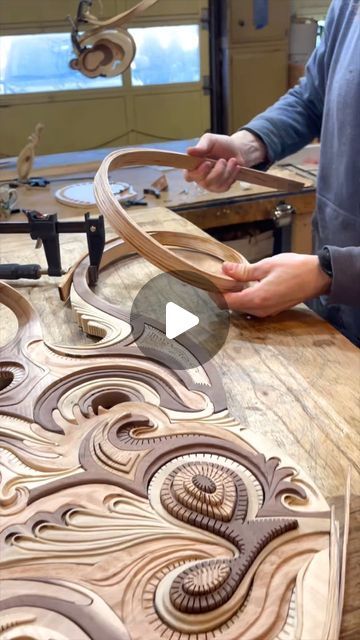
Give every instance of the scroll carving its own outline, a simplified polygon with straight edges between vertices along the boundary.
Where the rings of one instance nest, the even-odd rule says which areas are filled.
[[[133,345],[133,335],[145,330],[141,319],[134,328],[124,310],[104,301],[86,286],[86,257],[75,269],[67,288],[83,331],[98,332],[100,342],[77,347],[44,344],[36,312],[17,292],[4,284],[0,285],[1,302],[15,311],[19,326],[16,338],[0,350],[0,529],[2,588],[0,602],[0,638],[15,640],[23,637],[59,640],[63,638],[137,640],[141,638],[249,640],[295,638],[299,625],[308,630],[313,604],[307,594],[314,583],[323,608],[331,607],[337,589],[329,555],[331,520],[328,504],[308,477],[286,456],[269,455],[266,443],[253,446],[247,430],[229,415],[219,375],[213,365],[197,363],[196,375],[169,370],[161,357],[149,361]],[[110,242],[104,257],[104,266],[125,249],[123,241]],[[321,640],[326,616],[318,615],[313,640]]]

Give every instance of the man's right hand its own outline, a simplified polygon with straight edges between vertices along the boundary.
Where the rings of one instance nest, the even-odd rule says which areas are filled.
[[[249,131],[243,130],[230,136],[207,133],[203,135],[196,146],[188,149],[188,154],[205,160],[197,169],[185,172],[185,179],[189,182],[195,181],[203,188],[213,192],[224,192],[228,190],[236,179],[237,171],[239,166],[251,167],[265,160],[267,156],[267,151],[263,142]],[[216,164],[207,162],[206,158],[217,160]]]

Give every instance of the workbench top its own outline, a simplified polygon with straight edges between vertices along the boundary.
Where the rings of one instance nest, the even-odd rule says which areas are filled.
[[[307,471],[326,497],[333,498],[343,495],[348,467],[352,469],[351,531],[349,545],[347,583],[342,638],[358,638],[360,623],[359,597],[360,561],[360,352],[338,332],[304,306],[300,306],[273,318],[259,320],[233,315],[227,342],[214,360],[220,371],[227,396],[230,412],[245,426],[266,436]],[[55,279],[44,277],[30,286],[22,281],[15,283],[15,288],[29,299],[40,316],[43,325],[45,339],[50,342],[74,344],[90,340],[80,331],[69,308],[60,302]],[[112,302],[120,300],[123,307],[130,304],[135,294],[147,280],[159,272],[156,268],[139,258],[126,267],[111,266],[101,275],[96,291]],[[133,215],[138,222],[149,230],[162,229],[203,233],[187,221],[167,209],[161,207],[134,211]],[[0,237],[1,247],[0,254],[1,262],[44,262],[41,253],[34,251],[34,241],[24,236],[4,236]],[[79,235],[68,235],[61,238],[63,266],[68,267],[85,251],[86,239]],[[14,330],[11,312],[1,309],[1,345]],[[28,193],[27,206],[37,208],[35,192]],[[72,218],[77,217],[74,211],[68,210],[67,215]],[[54,200],[53,207],[59,209]]]
[[[225,193],[210,193],[194,183],[187,183],[184,179],[184,172],[179,169],[155,166],[135,166],[112,171],[110,179],[130,184],[137,193],[137,198],[143,197],[143,188],[149,188],[161,175],[165,175],[169,186],[168,190],[160,193],[159,200],[152,195],[147,195],[145,199],[149,206],[164,206],[181,213],[181,215],[203,229],[207,229],[244,222],[252,222],[271,218],[272,212],[279,201],[285,199],[289,194],[265,187],[238,181]],[[92,181],[103,159],[114,150],[109,148],[75,153],[67,153],[36,157],[34,163],[31,176],[40,176],[51,182],[46,188],[28,189],[25,185],[18,188],[18,206],[25,206],[49,213],[55,210],[63,217],[72,216],[71,209],[53,200],[55,193],[68,184],[76,182]],[[315,185],[316,179],[310,172],[308,175],[294,165],[289,166],[276,165],[270,169],[270,173],[301,182],[306,187],[291,194],[291,202],[299,214],[313,213],[315,201]],[[196,144],[196,140],[182,140],[143,146],[138,148],[154,148],[185,153],[188,147]],[[0,182],[16,180],[16,158],[11,158],[0,162]],[[84,208],[77,213],[88,210]]]

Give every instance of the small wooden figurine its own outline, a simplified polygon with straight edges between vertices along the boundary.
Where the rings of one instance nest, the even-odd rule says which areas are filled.
[[[39,142],[41,134],[44,128],[43,124],[38,123],[35,128],[35,131],[29,136],[27,145],[21,150],[17,159],[17,171],[18,177],[20,182],[26,182],[29,178],[32,169],[33,163],[35,156],[35,150]]]

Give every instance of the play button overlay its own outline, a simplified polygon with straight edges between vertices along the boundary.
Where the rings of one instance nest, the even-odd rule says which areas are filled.
[[[173,339],[181,335],[199,324],[199,317],[190,312],[173,302],[166,303],[166,337],[169,339]]]
[[[226,341],[230,324],[230,314],[222,295],[208,279],[202,278],[202,284],[208,291],[193,286],[178,278],[182,277],[184,281],[190,275],[185,272],[177,272],[176,274],[162,273],[154,277],[140,289],[132,304],[130,319],[134,344],[147,357],[158,361],[175,370],[185,370],[194,369],[214,358]]]

